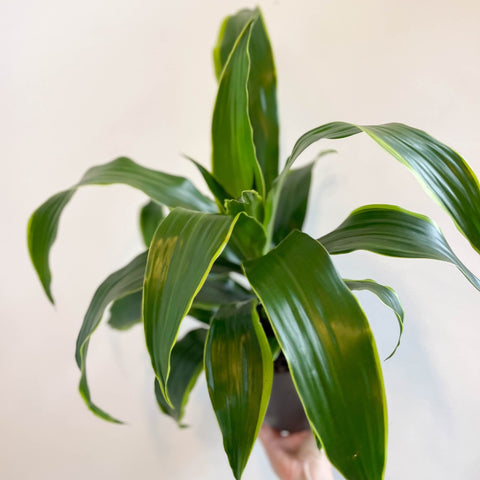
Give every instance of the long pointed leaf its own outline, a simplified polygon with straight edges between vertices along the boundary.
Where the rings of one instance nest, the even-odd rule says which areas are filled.
[[[355,250],[366,250],[389,256],[408,258],[427,258],[445,261],[455,265],[476,289],[480,290],[480,280],[456,257],[436,224],[427,217],[392,205],[368,205],[355,210],[349,216],[337,229],[318,239],[331,254],[337,254],[348,253]]]
[[[221,77],[213,114],[212,127],[212,168],[213,174],[229,194],[234,197],[239,197],[243,190],[256,189],[262,196],[264,192],[264,182],[262,173],[256,157],[252,128],[248,112],[248,98],[247,85],[250,69],[250,61],[248,50],[252,21],[248,21],[233,48]]]
[[[214,410],[222,432],[225,450],[236,480],[241,477],[265,414],[270,394],[273,374],[273,365],[270,348],[256,312],[256,301],[221,307],[212,320],[207,339],[205,351],[205,365],[208,389]]]
[[[59,219],[64,208],[68,203],[74,194],[73,190],[60,192],[51,197],[34,212],[29,220],[27,231],[27,238],[30,257],[45,292],[52,305],[54,301],[51,291],[51,272],[49,264],[49,252],[57,236]]]
[[[170,207],[183,207],[197,210],[215,212],[216,208],[214,202],[201,194],[190,181],[182,177],[175,176],[152,170],[141,166],[127,158],[119,158],[109,163],[90,168],[77,185],[68,190],[59,193],[51,197],[34,212],[30,218],[28,226],[28,245],[31,258],[46,294],[53,304],[53,299],[50,287],[51,279],[51,273],[49,265],[49,255],[50,249],[56,238],[60,216],[64,208],[70,200],[78,187],[86,185],[102,185],[118,183],[125,184],[142,191],[155,201]]]
[[[86,357],[91,336],[99,324],[107,307],[112,301],[141,289],[143,281],[147,257],[146,252],[139,255],[123,268],[110,275],[98,288],[95,293],[85,316],[79,333],[77,339],[75,356],[77,364],[81,371],[81,377],[79,386],[79,390],[87,405],[92,412],[101,418],[116,423],[122,423],[108,414],[98,407],[92,402],[90,392],[87,381],[86,364]]]
[[[369,279],[361,280],[344,280],[345,283],[350,290],[367,290],[376,295],[387,307],[391,308],[396,315],[399,327],[399,334],[397,343],[392,352],[386,359],[387,360],[393,356],[400,345],[401,337],[403,331],[404,315],[404,311],[397,294],[392,288],[379,284],[373,280]]]
[[[201,194],[189,180],[181,177],[168,174],[140,166],[128,158],[123,157],[106,164],[90,168],[85,174],[77,186],[90,185],[107,185],[116,183],[128,185],[143,192],[156,202],[171,208],[176,207],[182,207],[200,211],[215,212],[216,208],[213,201]]]
[[[264,306],[289,365],[291,374],[313,430],[320,439],[330,460],[346,478],[358,480],[379,480],[383,477],[386,443],[386,409],[383,382],[378,356],[368,322],[356,299],[338,275],[325,249],[316,241],[304,233],[295,231],[264,257],[244,263],[245,274]]]
[[[228,241],[236,221],[235,217],[200,213],[179,208],[173,210],[158,227],[150,247],[145,277],[143,303],[143,315],[146,341],[155,374],[166,400],[170,404],[167,389],[167,382],[170,371],[170,359],[181,322],[189,310],[196,295],[202,286],[215,260],[220,254]]]
[[[296,143],[284,169],[269,197],[267,207],[267,219],[274,216],[280,190],[288,170],[302,152],[313,143],[323,138],[338,139],[365,132],[380,146],[411,170],[419,181],[449,214],[457,227],[465,236],[476,250],[480,253],[480,186],[477,178],[461,156],[450,148],[422,131],[403,124],[393,123],[376,126],[359,126],[343,122],[333,122],[311,130],[303,135]]]
[[[222,26],[214,53],[214,61],[217,78],[219,78],[237,38],[245,26],[252,18],[257,17],[252,28],[249,52],[250,56],[251,66],[248,82],[249,115],[252,126],[255,148],[257,157],[264,176],[267,192],[278,173],[278,126],[276,92],[276,74],[272,50],[264,22],[259,9],[253,10],[241,10],[236,14],[226,18]]]
[[[205,328],[201,328],[190,331],[180,340],[175,345],[172,351],[171,362],[172,372],[168,380],[168,389],[173,408],[165,401],[159,384],[157,379],[155,379],[155,392],[157,401],[159,406],[162,411],[176,420],[180,427],[185,427],[181,423],[188,397],[203,367],[204,346],[207,332]]]

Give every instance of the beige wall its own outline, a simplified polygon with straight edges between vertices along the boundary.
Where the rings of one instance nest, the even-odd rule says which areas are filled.
[[[182,432],[157,412],[152,393],[152,378],[140,328],[122,335],[101,325],[90,344],[89,375],[94,399],[111,413],[129,422],[129,426],[114,426],[98,420],[88,412],[77,393],[78,374],[73,357],[76,333],[97,283],[141,248],[135,217],[143,195],[124,187],[84,188],[66,210],[52,257],[56,310],[45,300],[27,257],[24,234],[28,215],[49,195],[74,183],[88,167],[125,153],[144,165],[200,179],[192,167],[177,155],[184,151],[207,165],[209,157],[209,123],[215,92],[210,53],[221,17],[248,3],[228,0],[127,1],[3,0],[0,18],[0,124],[3,173],[0,177],[2,197],[0,396],[0,477],[7,479],[231,479],[203,382],[193,391],[186,419],[193,427]],[[480,109],[480,3],[472,0],[264,1],[260,1],[270,32],[277,60],[283,158],[301,132],[332,119],[366,123],[399,121],[423,128],[457,149],[480,175],[479,113]],[[405,336],[397,356],[383,364],[389,405],[389,450],[386,478],[476,479],[480,468],[478,449],[480,379],[478,346],[480,296],[452,266],[428,261],[403,261],[359,253],[335,261],[344,277],[371,278],[397,288],[407,313]],[[369,203],[393,203],[435,217],[461,258],[480,275],[480,260],[438,206],[421,190],[410,173],[367,140],[359,137],[333,144],[340,154],[321,161],[318,167],[307,231],[318,234],[336,226],[354,207]],[[359,296],[371,318],[383,357],[395,343],[395,319],[367,294]],[[244,479],[274,479],[261,449],[255,448]],[[323,146],[316,146],[302,157],[305,161]]]

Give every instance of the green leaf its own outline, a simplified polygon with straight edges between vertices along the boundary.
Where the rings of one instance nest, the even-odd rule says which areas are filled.
[[[172,175],[146,168],[139,165],[127,158],[122,157],[106,164],[90,168],[85,174],[77,186],[88,185],[105,185],[117,183],[127,185],[140,190],[146,194],[153,200],[170,208],[179,207],[202,211],[215,212],[216,208],[213,201],[201,194],[189,180],[182,177]]]
[[[360,480],[378,480],[383,478],[386,443],[386,405],[381,370],[375,345],[367,320],[356,299],[338,275],[325,249],[316,241],[303,233],[295,231],[264,257],[243,263],[247,278],[263,304],[288,363],[292,377],[313,430],[320,439],[331,462],[346,478]]]
[[[225,202],[225,212],[230,215],[235,215],[239,213],[244,212],[255,219],[259,222],[263,222],[264,212],[263,198],[255,191],[252,190],[248,191],[244,191],[238,200],[234,199],[227,199]]]
[[[142,207],[140,214],[140,227],[143,239],[146,246],[148,248],[153,237],[155,231],[158,226],[165,216],[164,211],[162,206],[155,202],[151,201]]]
[[[165,401],[159,384],[157,379],[155,379],[155,393],[158,404],[162,411],[176,420],[180,427],[185,427],[181,422],[188,399],[190,393],[203,367],[204,346],[207,332],[205,328],[199,328],[188,332],[182,339],[175,343],[172,351],[171,362],[171,366],[172,370],[168,380],[168,390],[173,408]]]
[[[319,152],[311,163],[302,168],[290,170],[285,176],[285,180],[281,189],[275,219],[273,237],[273,241],[277,244],[293,230],[302,230],[303,225],[307,209],[313,168],[318,160],[325,155],[337,152],[331,149]]]
[[[256,312],[256,301],[243,302],[245,303],[222,306],[212,320],[207,339],[205,351],[205,366],[208,389],[212,403],[223,437],[224,446],[235,478],[240,479],[246,464],[264,417],[270,395],[273,373],[273,365],[270,348]]]
[[[236,15],[227,16],[222,23],[217,40],[217,43],[214,48],[213,53],[214,67],[217,80],[219,81],[223,70],[234,47],[235,43],[247,24],[253,20],[257,14],[256,10],[243,9],[234,14]]]
[[[243,213],[238,220],[232,235],[230,246],[240,259],[252,259],[262,255],[266,245],[266,233],[261,223],[263,219],[264,213],[263,198],[255,191],[243,191],[239,200],[226,200],[225,205],[226,213],[233,216]]]
[[[447,146],[420,130],[398,123],[393,123],[376,126],[359,126],[342,122],[333,122],[311,130],[305,134],[296,142],[285,168],[277,185],[278,190],[289,168],[303,151],[314,142],[323,138],[336,139],[347,137],[364,131],[378,144],[395,158],[408,167],[426,190],[430,193],[449,214],[458,228],[465,236],[476,250],[480,253],[480,190],[478,179],[460,155]],[[270,196],[267,211],[269,215],[274,215],[276,202],[278,202],[278,192],[274,191]]]
[[[108,305],[113,301],[137,291],[142,287],[147,257],[147,253],[145,252],[136,257],[131,262],[121,269],[111,274],[98,288],[95,293],[85,316],[79,333],[77,339],[75,356],[77,364],[81,371],[81,377],[79,386],[79,390],[89,409],[95,414],[101,418],[116,423],[122,423],[105,412],[98,407],[92,402],[87,381],[86,364],[86,359],[90,338],[93,333],[98,326]]]
[[[271,45],[263,19],[259,9],[253,10],[241,10],[235,15],[226,18],[221,28],[217,44],[214,50],[214,61],[217,78],[219,78],[237,39],[245,26],[251,19],[256,17],[252,29],[249,51],[251,64],[250,74],[248,78],[248,101],[249,115],[253,130],[253,136],[256,153],[265,181],[267,192],[278,173],[278,122],[276,92],[276,73]]]
[[[35,211],[29,220],[27,232],[27,238],[30,257],[39,277],[41,283],[47,296],[53,305],[54,301],[51,291],[51,271],[49,265],[49,251],[55,240],[57,235],[59,219],[64,208],[70,200],[74,193],[74,190],[67,190],[59,193],[51,197]]]
[[[248,99],[247,84],[249,76],[250,64],[248,50],[252,21],[249,21],[244,28],[237,40],[221,76],[213,114],[212,127],[212,141],[213,145],[212,156],[213,174],[232,197],[239,197],[244,190],[256,189],[262,196],[264,193],[264,182],[262,173],[256,157],[252,129],[248,112]]]
[[[211,320],[213,316],[217,311],[217,307],[213,307],[205,308],[192,306],[188,312],[188,316],[194,318],[204,324],[209,325]]]
[[[302,168],[290,171],[286,179],[280,194],[279,203],[275,219],[275,223],[273,240],[277,244],[293,230],[301,230],[305,218],[308,202],[312,172],[314,162],[313,162]]]
[[[220,254],[228,241],[236,221],[234,217],[201,213],[178,208],[171,211],[157,229],[150,247],[144,284],[143,315],[146,341],[153,368],[167,403],[171,404],[166,387],[170,370],[170,359],[181,322],[189,310],[196,295],[202,286],[215,260]]]
[[[109,326],[117,330],[126,330],[142,322],[142,315],[141,311],[142,299],[142,290],[138,291],[120,298],[113,303],[110,309],[110,317],[108,321]]]
[[[412,258],[427,258],[445,261],[453,264],[458,268],[474,287],[480,290],[480,280],[456,257],[436,224],[428,217],[390,205],[368,205],[355,210],[349,216],[342,224],[333,231],[318,239],[331,254],[339,254],[348,253],[355,250],[367,250],[372,252],[395,257]]]
[[[258,221],[244,213],[238,215],[238,220],[233,231],[229,246],[242,259],[251,259],[256,258],[262,255],[266,246],[266,233],[263,227]]]
[[[37,272],[46,294],[53,304],[53,299],[50,288],[51,280],[51,274],[49,264],[49,255],[50,249],[56,238],[60,216],[64,208],[70,200],[78,187],[86,185],[102,185],[118,183],[125,184],[142,191],[158,203],[171,207],[182,207],[205,211],[217,211],[213,201],[202,195],[189,180],[149,169],[141,166],[129,159],[123,157],[103,165],[90,168],[77,185],[68,190],[58,193],[50,198],[34,212],[30,218],[28,226],[28,246],[32,262]]]
[[[221,213],[224,213],[224,205],[226,200],[232,198],[225,190],[218,180],[204,167],[199,163],[192,158],[188,156],[184,155],[184,157],[193,163],[197,168],[202,175],[208,187],[215,198],[218,206]]]
[[[393,356],[400,344],[401,338],[403,331],[404,315],[404,311],[397,294],[392,288],[379,284],[373,280],[369,279],[361,280],[344,280],[345,283],[350,290],[367,290],[376,295],[387,307],[391,308],[397,317],[399,328],[399,334],[397,343],[393,351],[385,360],[387,360]]]

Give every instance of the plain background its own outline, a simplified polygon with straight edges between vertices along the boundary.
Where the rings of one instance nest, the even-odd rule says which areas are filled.
[[[1,202],[2,207],[0,379],[0,477],[7,479],[232,479],[202,378],[191,396],[186,419],[192,427],[180,432],[169,418],[160,416],[153,397],[152,378],[141,327],[122,334],[100,325],[91,342],[88,363],[92,397],[102,408],[128,422],[127,426],[113,426],[89,414],[77,392],[78,373],[73,358],[76,335],[94,289],[108,274],[128,261],[141,248],[136,212],[145,199],[139,192],[120,186],[83,188],[65,210],[52,256],[53,290],[57,303],[54,309],[45,298],[27,256],[25,233],[28,216],[48,196],[75,183],[87,168],[125,154],[146,166],[193,178],[204,189],[197,172],[178,155],[183,151],[208,166],[210,153],[210,122],[216,87],[210,55],[222,17],[252,3],[241,1],[86,0],[81,2],[61,0],[2,0],[0,20],[0,131],[2,149]],[[264,1],[259,1],[269,29],[277,63],[282,158],[286,157],[297,137],[310,128],[336,119],[360,123],[404,122],[423,129],[455,148],[480,173],[479,113],[480,109],[480,2],[473,0],[363,0]],[[478,450],[480,374],[478,347],[480,295],[453,266],[434,261],[389,259],[364,252],[334,259],[342,275],[351,278],[373,278],[397,289],[406,311],[405,333],[397,356],[383,364],[389,410],[389,442],[386,479],[477,479],[480,469]],[[335,147],[340,153],[321,160],[317,166],[306,230],[315,236],[335,228],[355,207],[370,203],[392,203],[434,217],[460,258],[480,275],[480,259],[438,205],[421,189],[410,172],[366,138],[361,136],[314,146],[299,159],[299,166],[323,148]],[[382,358],[388,354],[396,342],[397,328],[394,316],[366,292],[358,296],[371,320]],[[244,476],[246,480],[275,478],[260,447],[255,447]]]

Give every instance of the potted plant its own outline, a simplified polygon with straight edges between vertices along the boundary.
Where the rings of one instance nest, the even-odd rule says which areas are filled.
[[[384,385],[377,351],[367,319],[351,291],[368,288],[396,313],[402,331],[403,311],[394,290],[370,280],[342,280],[329,257],[361,249],[396,257],[435,259],[453,263],[474,287],[480,290],[480,280],[455,256],[435,223],[426,217],[392,205],[366,205],[355,210],[335,229],[317,240],[302,232],[314,162],[300,169],[291,168],[301,153],[317,140],[345,138],[362,132],[412,171],[428,192],[441,204],[476,251],[480,251],[480,190],[478,180],[459,154],[422,131],[397,123],[374,126],[361,126],[337,121],[309,130],[295,144],[283,167],[279,169],[275,68],[269,39],[259,10],[243,10],[224,20],[213,56],[219,85],[212,120],[212,172],[195,162],[214,198],[205,197],[188,179],[148,169],[124,157],[88,170],[76,185],[51,197],[33,213],[28,226],[28,242],[31,258],[47,296],[53,302],[50,284],[49,251],[55,240],[61,213],[79,186],[124,183],[142,191],[151,199],[142,209],[139,220],[147,249],[97,287],[77,339],[76,360],[81,372],[79,390],[91,412],[108,421],[119,422],[94,403],[87,383],[86,360],[90,338],[110,305],[110,325],[121,330],[142,321],[153,370],[155,393],[161,409],[180,424],[190,390],[204,367],[211,401],[223,436],[225,449],[235,477],[240,478],[264,417],[271,392],[274,360],[280,354],[284,358],[312,431],[334,466],[348,479],[380,480],[384,473],[387,424]],[[200,322],[198,327],[178,340],[179,325],[187,314]]]

